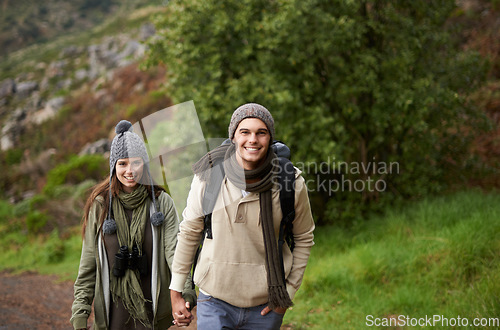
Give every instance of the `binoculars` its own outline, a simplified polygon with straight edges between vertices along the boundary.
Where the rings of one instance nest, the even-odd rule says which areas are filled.
[[[134,245],[130,254],[129,251],[128,246],[125,245],[120,247],[119,252],[115,254],[115,260],[113,268],[113,275],[116,277],[122,277],[127,269],[135,270],[135,269],[139,270],[141,275],[145,275],[147,272],[147,260],[145,255],[139,255],[138,248]]]

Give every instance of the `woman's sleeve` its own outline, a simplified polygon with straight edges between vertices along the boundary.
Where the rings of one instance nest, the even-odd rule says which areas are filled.
[[[159,197],[160,209],[164,215],[163,233],[163,237],[164,241],[163,243],[165,256],[169,269],[171,269],[175,251],[177,240],[177,236],[179,229],[179,223],[177,211],[175,207],[174,203],[171,197],[167,193],[163,192]]]
[[[165,256],[169,269],[172,269],[173,260],[177,242],[177,237],[179,230],[179,221],[177,211],[171,197],[167,193],[162,193],[159,198],[165,217],[165,223],[163,227],[164,233],[163,237],[164,237]],[[196,303],[196,292],[191,286],[191,279],[189,275],[184,284],[183,296],[185,300],[190,302],[193,307]]]
[[[101,205],[98,201],[94,201],[89,213],[88,223],[86,227],[78,273],[74,286],[74,300],[72,306],[72,315],[70,320],[75,329],[87,328],[87,320],[91,312],[91,308],[95,293],[96,275],[96,260],[95,239],[98,228],[98,223],[99,215],[102,209]]]

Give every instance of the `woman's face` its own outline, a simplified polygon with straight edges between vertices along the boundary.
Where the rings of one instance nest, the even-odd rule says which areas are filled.
[[[119,159],[116,164],[115,169],[117,178],[122,185],[122,190],[127,193],[129,193],[136,189],[139,181],[141,180],[143,173],[143,168],[144,164],[142,158],[138,157],[133,157],[131,158]]]
[[[265,123],[261,120],[257,118],[246,118],[240,122],[235,132],[233,140],[236,147],[236,158],[240,166],[247,170],[255,169],[265,160],[270,144],[271,137],[268,129]]]

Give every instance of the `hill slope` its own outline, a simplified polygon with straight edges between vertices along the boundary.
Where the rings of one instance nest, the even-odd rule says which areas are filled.
[[[0,57],[4,57],[14,51],[36,43],[46,42],[62,35],[92,28],[118,12],[125,10],[129,11],[155,2],[147,1],[129,0],[125,1],[111,0],[78,0],[64,1],[48,0],[40,2],[25,0],[3,0],[1,4],[0,19]]]

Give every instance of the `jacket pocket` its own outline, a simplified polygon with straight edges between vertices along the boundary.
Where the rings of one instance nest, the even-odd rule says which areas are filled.
[[[268,293],[267,292],[267,274],[264,265],[259,264],[216,262],[210,262],[205,270],[200,273],[197,285],[206,292],[222,300],[239,307],[252,307],[267,302]]]

